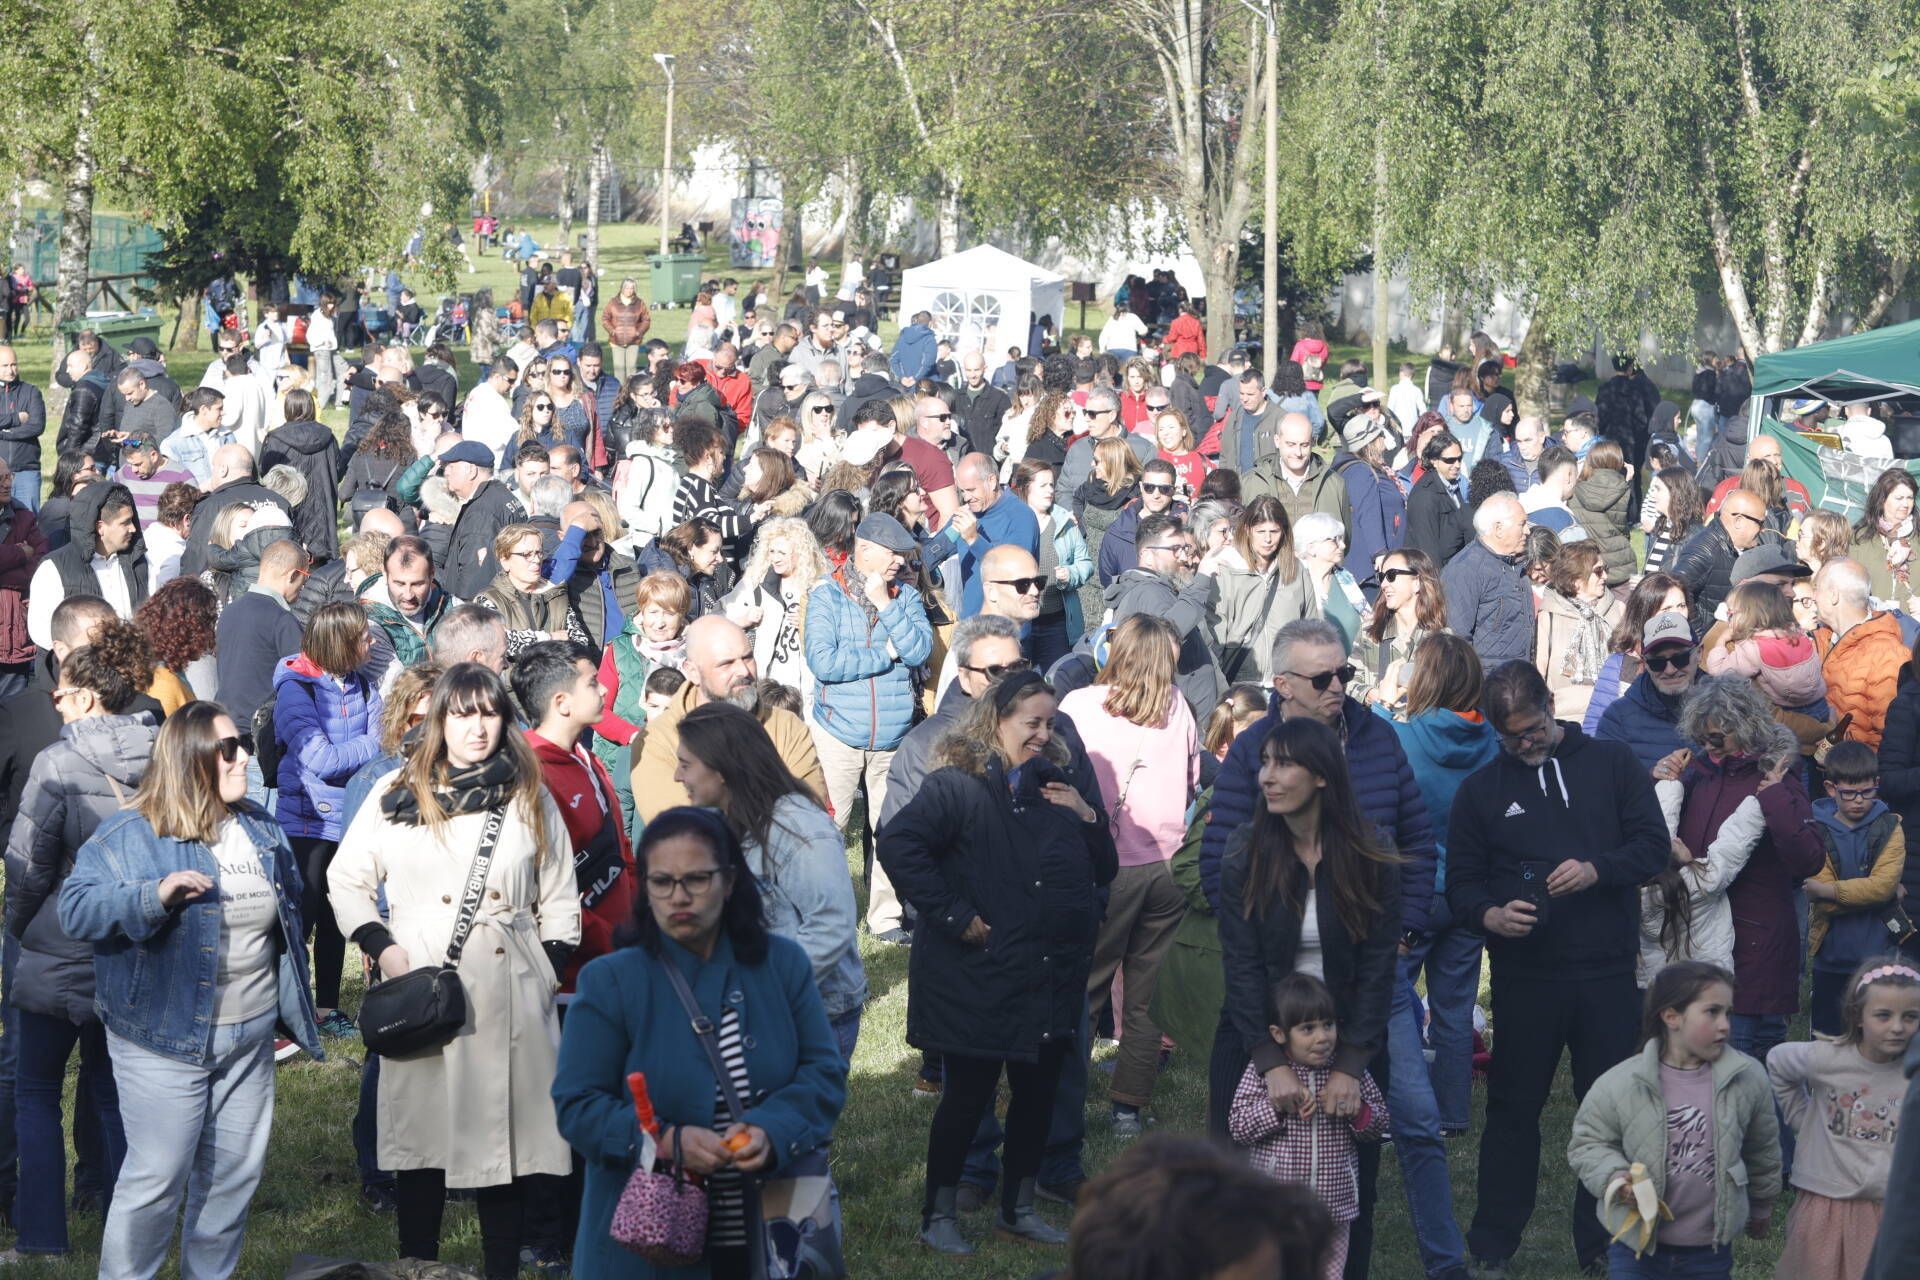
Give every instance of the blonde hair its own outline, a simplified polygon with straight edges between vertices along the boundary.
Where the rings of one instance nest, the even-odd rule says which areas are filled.
[[[1728,620],[1727,631],[1721,643],[1730,647],[1754,636],[1759,632],[1773,630],[1797,633],[1800,629],[1794,616],[1791,601],[1773,584],[1749,581],[1737,585],[1727,599]]]
[[[235,808],[221,798],[216,719],[231,718],[220,704],[194,700],[170,714],[160,726],[148,766],[130,806],[141,813],[158,837],[210,844],[217,839],[220,826],[230,818]],[[236,732],[245,733],[247,728],[236,725]]]
[[[1108,713],[1143,727],[1163,727],[1168,723],[1172,698],[1178,696],[1175,685],[1180,640],[1171,623],[1154,614],[1134,614],[1123,620],[1110,634],[1108,661],[1096,677],[1095,684],[1108,687],[1102,706]]]
[[[542,539],[541,530],[536,526],[526,523],[511,523],[501,528],[492,541],[493,552],[497,560],[504,561],[516,545],[528,537]]]
[[[1176,420],[1180,427],[1183,443],[1178,452],[1191,452],[1195,447],[1194,434],[1185,414],[1176,409],[1168,408],[1154,414],[1152,422],[1155,442],[1158,443],[1158,434],[1161,423],[1169,418]]]
[[[385,697],[380,730],[380,745],[384,754],[402,754],[407,733],[413,728],[412,709],[422,696],[430,694],[443,672],[443,667],[429,661],[402,671]]]
[[[1106,485],[1109,493],[1115,493],[1138,480],[1142,472],[1141,465],[1126,439],[1117,437],[1100,440],[1094,444],[1094,452],[1093,474]]]
[[[1015,674],[1007,677],[972,700],[935,745],[930,767],[934,769],[951,766],[978,777],[985,777],[990,761],[998,761],[1004,770],[1008,762],[999,740],[999,724],[1002,719],[1015,713],[1021,704],[1037,694],[1058,697],[1045,681],[1026,674]],[[1072,758],[1063,740],[1056,735],[1050,738],[1042,754],[1054,764],[1065,767]],[[1014,695],[1004,714],[1000,708],[1000,695],[1008,681],[1020,681],[1024,687]]]
[[[1827,561],[1845,557],[1849,554],[1853,540],[1853,528],[1841,513],[1824,509],[1811,512],[1802,519],[1802,530],[1809,538],[1811,552],[1823,564]]]
[[[600,522],[603,539],[608,542],[612,542],[624,534],[626,526],[610,493],[605,490],[590,486],[573,499],[582,502],[594,510]]]

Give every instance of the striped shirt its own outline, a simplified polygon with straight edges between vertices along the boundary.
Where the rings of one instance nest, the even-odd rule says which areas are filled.
[[[712,1175],[708,1181],[709,1207],[708,1244],[710,1248],[743,1248],[747,1243],[743,1193],[744,1175],[738,1170],[729,1169]],[[717,1030],[718,1047],[735,1092],[744,1104],[749,1097],[749,1079],[741,1040],[739,1010],[729,1007],[724,1013]],[[734,1122],[732,1110],[728,1104],[726,1090],[716,1081],[714,1130],[723,1134]]]

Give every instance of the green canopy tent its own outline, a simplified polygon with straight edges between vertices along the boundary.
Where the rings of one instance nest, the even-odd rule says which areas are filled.
[[[1753,395],[1756,401],[1764,397],[1810,397],[1844,405],[1902,395],[1920,395],[1920,319],[1758,357],[1753,370]]]

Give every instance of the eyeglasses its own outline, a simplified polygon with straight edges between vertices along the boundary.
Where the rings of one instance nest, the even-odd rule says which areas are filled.
[[[1020,659],[1004,664],[992,664],[985,666],[976,666],[961,664],[964,670],[987,676],[990,680],[998,681],[1010,674],[1021,673],[1033,670],[1032,663],[1024,659]]]
[[[816,405],[811,408],[810,412],[817,415],[822,414],[831,414],[834,410],[832,405]]]
[[[1757,526],[1766,523],[1762,518],[1754,517],[1744,512],[1724,511],[1723,513],[1726,517],[1741,519],[1749,522]]]
[[[1530,741],[1537,741],[1548,736],[1552,729],[1552,721],[1522,729],[1516,732],[1499,732],[1498,736],[1503,743],[1509,746],[1519,746]]]
[[[1289,670],[1282,674],[1305,681],[1317,692],[1326,692],[1336,678],[1344,688],[1352,683],[1357,673],[1357,668],[1351,663],[1313,675],[1309,675]]]
[[[223,762],[229,764],[235,763],[245,748],[243,742],[238,736],[227,736],[216,740],[214,745]]]
[[[1170,402],[1163,401],[1158,403],[1152,402],[1148,402],[1145,407],[1151,412],[1159,412],[1169,410],[1171,407]]]
[[[1158,494],[1170,494],[1174,492],[1175,485],[1168,483],[1147,483],[1143,482],[1140,486],[1143,492]]]
[[[1677,671],[1683,671],[1691,665],[1695,652],[1694,648],[1689,646],[1670,655],[1662,656],[1648,656],[1644,658],[1644,663],[1648,670],[1656,674],[1664,674],[1670,666]]]
[[[508,552],[504,558],[524,558],[537,560],[541,553],[539,546],[529,549],[515,550]]]
[[[549,377],[571,378],[571,370],[567,368],[549,368]]]
[[[995,585],[1004,585],[1012,587],[1020,594],[1037,594],[1045,587],[1046,579],[1042,576],[1033,576],[999,580],[989,580]]]
[[[675,877],[661,873],[653,873],[646,876],[646,884],[649,895],[656,899],[671,899],[679,891],[684,889],[690,898],[697,898],[705,894],[723,873],[716,868]]]
[[[1871,800],[1877,796],[1879,788],[1877,784],[1861,787],[1846,787],[1831,783],[1835,797],[1842,801],[1854,801]]]

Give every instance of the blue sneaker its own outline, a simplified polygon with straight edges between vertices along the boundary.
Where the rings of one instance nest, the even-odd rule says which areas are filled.
[[[341,1011],[336,1009],[318,1022],[318,1030],[324,1036],[331,1038],[343,1038],[357,1035],[357,1027],[353,1019]]]

